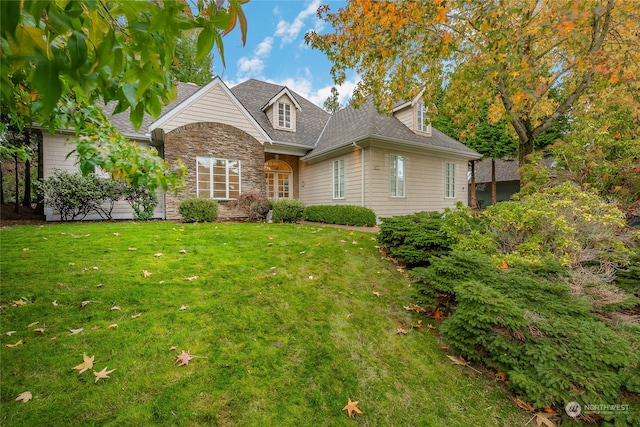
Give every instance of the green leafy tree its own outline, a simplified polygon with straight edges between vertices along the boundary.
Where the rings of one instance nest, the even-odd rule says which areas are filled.
[[[324,101],[323,105],[323,109],[329,113],[333,114],[340,110],[342,106],[339,101],[339,93],[336,87],[331,87],[331,95]]]
[[[347,71],[354,70],[363,78],[354,92],[355,103],[360,103],[370,94],[381,111],[390,111],[397,99],[412,99],[423,90],[433,94],[445,81],[458,96],[448,99],[466,115],[477,118],[482,104],[489,105],[485,116],[494,123],[506,119],[517,136],[519,161],[523,164],[526,156],[533,152],[536,138],[549,129],[591,90],[601,92],[617,88],[626,91],[635,107],[640,106],[640,51],[637,40],[640,23],[636,2],[621,0],[539,1],[517,0],[439,0],[429,1],[399,0],[395,1],[349,0],[345,6],[332,13],[329,6],[322,6],[318,13],[334,30],[325,34],[307,33],[306,40],[311,46],[324,52],[333,64],[332,74],[337,85],[345,82]]]
[[[210,82],[212,78],[213,72],[212,61],[213,63],[213,56],[210,51],[207,55],[197,58],[197,39],[194,37],[187,37],[178,40],[176,44],[175,60],[171,67],[172,74],[177,81],[188,83],[194,83],[198,85],[203,86]]]
[[[158,186],[179,185],[181,175],[169,170],[159,157],[132,144],[116,131],[94,106],[97,99],[103,102],[118,101],[114,114],[129,110],[131,122],[139,128],[145,113],[157,118],[162,108],[176,95],[171,72],[177,41],[187,33],[196,33],[196,58],[203,58],[216,46],[224,66],[224,49],[222,40],[239,22],[243,45],[246,37],[247,24],[241,5],[248,0],[198,1],[196,12],[185,0],[169,0],[161,2],[131,1],[63,1],[54,2],[36,1],[4,1],[0,3],[1,28],[0,33],[0,73],[3,110],[20,129],[36,122],[53,132],[73,124],[79,137],[76,149],[82,173],[91,172],[97,166],[123,177],[134,185]]]

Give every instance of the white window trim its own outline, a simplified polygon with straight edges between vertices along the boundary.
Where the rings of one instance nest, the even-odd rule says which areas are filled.
[[[406,198],[406,176],[405,157],[401,155],[390,155],[389,160],[390,161],[389,166],[390,178],[389,182],[390,188],[390,197],[395,198]],[[402,159],[402,175],[403,179],[400,182],[398,179],[399,174],[397,172],[397,163],[398,159]],[[392,180],[395,181],[395,195],[394,192],[394,188],[391,187]],[[392,175],[394,170],[396,171],[395,176]],[[401,182],[401,188],[397,185]],[[402,190],[399,193],[399,187]]]
[[[276,103],[276,127],[280,129],[293,130],[294,110],[290,103],[280,101]],[[280,118],[281,120],[280,110],[281,106],[283,109],[283,114],[282,119],[283,125],[279,124],[281,123]],[[286,121],[287,109],[288,109],[289,122],[289,126],[286,125]]]
[[[200,190],[199,186],[200,180],[198,179],[199,175],[198,167],[200,161],[208,161],[209,175],[209,198],[217,200],[235,200],[236,198],[229,197],[230,190],[229,185],[229,162],[238,162],[238,194],[241,194],[242,176],[241,160],[198,156],[196,159],[196,195],[200,196]],[[225,198],[213,197],[214,186],[213,177],[213,163],[216,161],[225,161]]]
[[[456,168],[456,163],[450,162],[445,162],[444,166],[444,170],[445,198],[448,199],[454,199],[456,196],[455,182]]]
[[[332,180],[332,191],[334,200],[338,200],[345,199],[345,176],[344,159],[335,160],[332,164],[333,177]],[[342,172],[340,177],[340,171]]]

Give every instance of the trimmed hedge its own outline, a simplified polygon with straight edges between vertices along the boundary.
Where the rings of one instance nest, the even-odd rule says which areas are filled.
[[[319,205],[317,206],[310,206],[305,209],[304,215],[304,219],[308,221],[319,222],[330,224],[335,224],[355,226],[376,226],[376,215],[372,210],[365,207],[341,205]]]
[[[273,222],[278,222],[295,223],[301,220],[303,217],[305,206],[302,201],[295,199],[280,199],[272,202],[273,216]]]
[[[182,201],[179,206],[178,210],[182,217],[184,222],[211,222],[217,219],[218,215],[218,203],[216,200],[200,198],[189,198]]]

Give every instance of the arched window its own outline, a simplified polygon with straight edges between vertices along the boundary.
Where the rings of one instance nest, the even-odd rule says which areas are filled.
[[[284,162],[273,158],[265,163],[265,175],[267,191],[267,195],[270,199],[291,198],[291,188],[292,168]]]

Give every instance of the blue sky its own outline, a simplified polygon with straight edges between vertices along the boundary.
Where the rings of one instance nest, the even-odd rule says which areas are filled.
[[[224,38],[226,69],[223,68],[216,51],[214,57],[214,73],[220,76],[229,87],[251,78],[285,85],[320,106],[330,94],[330,89],[334,84],[330,73],[331,63],[322,52],[312,49],[304,43],[304,36],[307,31],[314,30],[321,33],[332,29],[317,17],[316,11],[321,4],[328,4],[333,12],[345,5],[346,1],[326,0],[252,0],[243,7],[248,20],[247,43],[242,48],[239,30],[235,30]],[[337,86],[342,103],[346,103],[358,79],[355,73],[351,73],[342,86]]]

